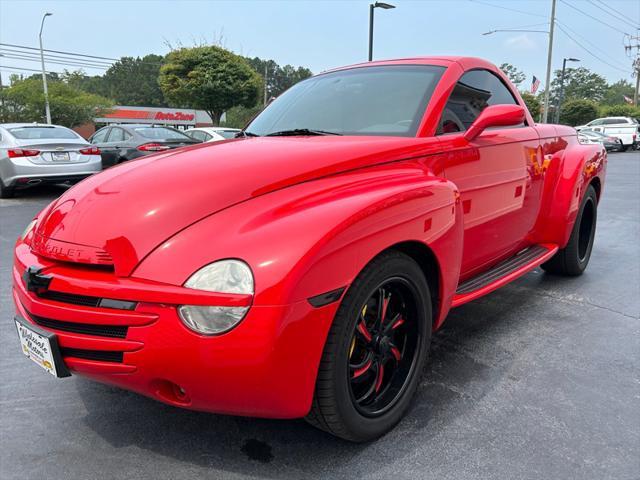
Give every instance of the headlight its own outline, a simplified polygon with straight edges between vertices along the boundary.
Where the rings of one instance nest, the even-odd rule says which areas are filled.
[[[239,260],[222,260],[208,265],[199,270],[190,277],[184,285],[188,288],[224,293],[239,294],[254,294],[253,276],[250,267],[245,263]],[[221,334],[235,327],[244,317],[250,307],[199,306],[185,305],[178,308],[179,315],[184,324],[191,329],[199,333],[209,335]]]

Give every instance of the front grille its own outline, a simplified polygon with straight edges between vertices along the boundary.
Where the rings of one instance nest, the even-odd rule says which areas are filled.
[[[115,338],[125,338],[128,330],[128,326],[90,324],[71,322],[67,322],[38,316],[28,312],[31,319],[39,325],[43,327],[67,332]]]
[[[49,300],[65,303],[84,306],[96,307],[100,304],[101,298],[97,297],[87,296],[54,291],[45,291],[38,293],[38,297]]]
[[[94,307],[128,310],[133,310],[137,307],[137,302],[123,300],[119,300],[82,295],[81,295],[49,290],[48,290],[37,293],[38,297],[47,300],[76,305]]]
[[[123,361],[123,352],[113,351],[107,351],[89,350],[73,348],[62,348],[60,349],[62,357],[72,357],[89,360],[122,363]]]

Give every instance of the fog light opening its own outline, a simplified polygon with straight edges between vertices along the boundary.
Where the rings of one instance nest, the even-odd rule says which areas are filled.
[[[185,389],[176,383],[166,380],[159,379],[152,382],[152,387],[155,394],[159,399],[170,404],[187,405],[191,403],[191,400]]]

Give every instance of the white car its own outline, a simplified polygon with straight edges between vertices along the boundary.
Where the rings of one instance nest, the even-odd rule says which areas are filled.
[[[588,129],[611,137],[615,137],[621,140],[622,144],[622,152],[630,147],[635,148],[640,140],[640,125],[637,119],[630,117],[606,117],[596,119],[584,125],[575,127],[578,132],[584,129]]]
[[[27,123],[15,123],[11,124],[0,124],[0,198],[11,198],[16,190],[43,183],[74,183],[100,171],[102,167],[100,150],[75,132],[65,127],[47,124]]]
[[[198,127],[186,130],[184,133],[192,138],[205,142],[214,142],[228,139],[235,138],[236,134],[241,131],[240,129],[217,127]]]

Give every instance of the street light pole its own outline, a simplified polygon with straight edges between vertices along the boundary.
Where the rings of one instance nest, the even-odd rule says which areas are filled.
[[[41,63],[42,74],[44,94],[45,102],[46,118],[47,124],[52,124],[51,117],[50,108],[48,94],[47,82],[45,69],[43,49],[42,38],[42,34],[45,18],[53,14],[48,12],[43,15],[41,25],[39,36]]]
[[[555,22],[556,0],[552,0],[552,5],[551,12],[549,36],[548,52],[546,76],[544,103],[542,118],[542,123],[547,123],[549,109],[550,87],[551,75],[552,57],[553,41]]]
[[[373,51],[373,38],[374,16],[374,9],[377,8],[388,9],[392,9],[396,6],[386,3],[382,2],[376,2],[369,5],[369,40],[368,61],[372,61]]]
[[[567,61],[575,62],[579,62],[581,60],[574,58],[564,58],[563,61],[561,76],[560,81],[560,90],[556,110],[554,114],[554,123],[559,124],[560,112],[564,94],[564,81],[566,66]]]

